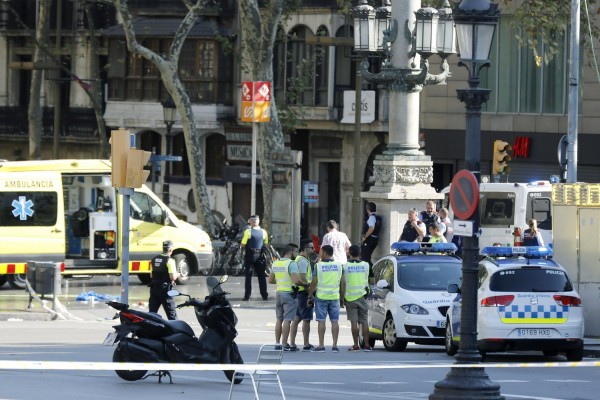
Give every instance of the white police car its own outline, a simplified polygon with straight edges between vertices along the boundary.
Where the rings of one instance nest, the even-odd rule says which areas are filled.
[[[403,351],[409,342],[420,344],[444,344],[446,314],[454,295],[447,292],[448,285],[460,283],[462,259],[454,255],[457,247],[451,243],[439,243],[429,244],[398,242],[390,247],[395,253],[381,259],[372,266],[376,285],[372,287],[368,298],[369,308],[369,346],[373,346],[376,340],[382,340],[387,351]],[[361,337],[361,345],[365,345]]]
[[[551,259],[552,253],[551,249],[544,247],[485,247],[481,253],[488,256],[479,263],[477,330],[477,343],[482,357],[487,352],[495,352],[515,350],[537,350],[548,356],[555,356],[564,351],[569,361],[581,361],[583,353],[584,320],[580,296],[574,289],[566,271],[558,263]],[[458,293],[447,315],[446,338],[446,353],[453,356],[457,351],[460,338],[460,321],[461,303],[459,285],[450,285],[449,292]]]

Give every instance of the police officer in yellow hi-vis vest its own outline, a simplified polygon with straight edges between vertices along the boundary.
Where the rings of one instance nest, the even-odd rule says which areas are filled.
[[[324,339],[326,328],[326,319],[328,315],[331,322],[332,337],[333,341],[332,348],[332,352],[338,352],[337,343],[339,331],[340,291],[340,283],[342,276],[342,264],[333,259],[333,247],[329,245],[325,245],[321,247],[320,256],[320,260],[315,266],[309,292],[309,299],[315,298],[315,305],[316,319],[318,323],[319,346],[311,350],[313,352],[325,352]]]
[[[299,286],[296,300],[297,302],[297,310],[295,318],[291,323],[290,334],[290,347],[295,348],[295,341],[299,324],[302,320],[303,347],[302,352],[312,351],[313,347],[310,343],[309,339],[310,333],[310,323],[313,318],[313,306],[309,306],[308,301],[308,291],[307,287]],[[312,277],[312,269],[310,259],[314,254],[314,245],[311,239],[301,240],[300,252],[295,260],[298,265],[298,275],[303,283],[310,284]]]
[[[297,306],[293,286],[307,286],[300,279],[298,275],[298,265],[294,260],[298,252],[298,246],[294,244],[287,244],[283,258],[275,261],[272,266],[272,270],[269,275],[268,282],[272,284],[276,284],[276,315],[275,336],[276,344],[282,344],[284,351],[298,351],[297,347],[292,348],[288,343],[291,321],[295,318]]]
[[[341,284],[341,293],[343,297],[343,302],[342,306],[346,307],[347,317],[351,324],[351,331],[354,344],[348,350],[352,352],[356,351],[360,351],[359,342],[359,323],[363,332],[364,344],[364,351],[373,351],[369,344],[368,311],[367,302],[365,298],[368,293],[369,281],[369,263],[360,259],[361,249],[358,245],[354,245],[349,248],[350,259],[347,263],[343,265],[343,276]]]

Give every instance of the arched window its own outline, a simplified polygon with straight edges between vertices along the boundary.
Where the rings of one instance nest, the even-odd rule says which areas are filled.
[[[327,102],[328,46],[312,45],[306,43],[307,38],[314,35],[306,26],[297,26],[290,30],[287,35],[280,31],[274,51],[274,80],[275,92],[279,99],[285,98],[286,103],[292,105],[317,106],[325,106]],[[328,36],[328,32],[325,27],[320,27],[316,35]]]

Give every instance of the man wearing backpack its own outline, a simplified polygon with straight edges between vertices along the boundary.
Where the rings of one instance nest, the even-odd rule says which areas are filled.
[[[370,268],[372,266],[371,257],[374,250],[377,247],[382,223],[382,218],[376,211],[376,204],[372,202],[368,202],[366,206],[367,216],[364,223],[362,232],[361,253],[361,260],[368,262]]]

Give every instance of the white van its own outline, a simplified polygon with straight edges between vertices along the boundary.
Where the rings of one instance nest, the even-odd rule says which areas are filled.
[[[479,203],[480,217],[480,227],[479,248],[483,248],[497,243],[512,246],[514,242],[514,230],[517,226],[523,231],[528,228],[527,220],[532,218],[536,219],[545,245],[552,243],[552,187],[549,181],[537,181],[529,183],[480,183],[480,199]],[[444,194],[443,206],[449,209],[449,218],[454,222],[454,215],[450,205],[449,198],[450,185],[442,190]]]
[[[109,161],[99,160],[52,160],[44,161],[0,162],[0,284],[7,280],[14,287],[23,287],[27,261],[48,261],[62,263],[63,276],[120,275],[122,269],[121,262],[122,234],[121,229],[122,196],[118,196],[110,181],[111,166]],[[151,259],[162,251],[162,242],[170,239],[174,244],[173,257],[176,261],[180,276],[178,283],[183,284],[189,281],[189,275],[210,269],[212,262],[212,246],[209,236],[202,230],[178,219],[175,215],[145,184],[130,196],[129,271],[145,283],[150,281]]]

